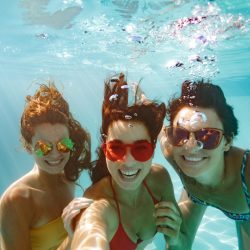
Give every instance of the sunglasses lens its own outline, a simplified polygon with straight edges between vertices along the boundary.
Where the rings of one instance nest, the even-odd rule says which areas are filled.
[[[109,143],[104,143],[102,147],[107,158],[112,161],[117,161],[122,159],[126,153],[126,148],[123,143],[119,142],[107,142]]]
[[[58,142],[56,146],[58,151],[61,152],[66,153],[70,151],[70,149],[65,145],[61,142]]]
[[[38,141],[36,144],[35,149],[35,153],[38,154],[36,155],[40,157],[48,155],[52,150],[52,146],[49,144],[47,144],[41,141]]]
[[[114,161],[122,160],[123,158],[126,154],[126,148],[129,147],[131,148],[131,153],[135,160],[137,161],[144,162],[148,160],[152,157],[154,150],[154,146],[150,143],[147,141],[142,141],[133,143],[132,145],[128,144],[127,145],[122,143],[123,142],[114,142],[110,141],[112,142],[105,143],[101,146],[106,156],[109,160]]]
[[[72,150],[74,145],[73,141],[69,138],[65,138],[63,139],[56,144],[57,150],[60,152],[66,153]]]
[[[206,129],[206,128],[195,132],[195,136],[197,141],[201,141],[203,144],[203,148],[206,149],[212,149],[216,148],[219,144],[221,140],[222,136],[222,132],[220,130],[212,129]]]
[[[136,159],[135,160],[142,162],[144,162],[148,160],[152,157],[154,150],[154,148],[152,144],[146,141],[142,141],[144,142],[137,142],[133,144],[131,151],[132,156]]]
[[[189,137],[189,132],[186,130],[182,128],[178,127],[172,128],[174,127],[168,127],[166,130],[167,136],[171,144],[175,146],[182,146]]]
[[[195,136],[195,139],[203,144],[203,148],[206,149],[212,149],[216,148],[219,144],[221,140],[222,136],[222,131],[217,129],[211,128],[204,128],[194,132]],[[183,128],[179,127],[167,127],[165,131],[170,143],[175,146],[181,146],[185,144],[185,141],[189,139],[189,134],[191,133],[187,130]]]

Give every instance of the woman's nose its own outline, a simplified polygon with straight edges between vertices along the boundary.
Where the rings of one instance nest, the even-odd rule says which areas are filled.
[[[186,150],[194,151],[198,151],[198,150],[202,149],[203,145],[202,142],[196,140],[194,133],[190,132],[189,139],[187,139],[184,145]]]
[[[128,147],[126,151],[126,152],[123,158],[124,165],[125,164],[128,166],[133,165],[135,162],[135,160],[131,153],[131,151]]]
[[[54,156],[54,157],[59,155],[62,153],[58,151],[56,145],[53,145],[52,150],[50,153],[50,156]]]

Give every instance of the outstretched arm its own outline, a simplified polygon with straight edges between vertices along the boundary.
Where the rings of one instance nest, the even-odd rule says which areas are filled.
[[[110,225],[112,225],[112,209],[108,201],[104,200],[99,200],[90,205],[90,207],[85,210],[82,214],[77,224],[72,240],[71,249],[79,250],[82,249],[88,250],[92,249],[101,250],[109,250],[109,239]]]
[[[85,197],[76,197],[78,198],[74,198],[64,209],[61,217],[62,217],[64,225],[64,227],[66,230],[70,238],[74,237],[73,236],[74,230],[72,221],[77,217],[78,213],[79,214],[90,205],[94,201],[91,199],[89,199]]]

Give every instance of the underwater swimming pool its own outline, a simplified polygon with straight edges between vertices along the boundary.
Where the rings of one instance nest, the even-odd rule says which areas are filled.
[[[246,0],[225,1],[185,0],[160,1],[140,0],[97,0],[93,1],[75,0],[12,0],[1,4],[0,55],[0,112],[1,116],[0,145],[0,196],[10,184],[32,168],[32,158],[23,150],[19,140],[19,121],[24,105],[25,95],[33,94],[38,84],[49,79],[54,80],[58,88],[62,90],[75,116],[92,134],[92,152],[98,144],[98,133],[100,121],[103,80],[109,75],[122,71],[128,73],[128,82],[141,80],[142,87],[149,97],[167,101],[178,89],[183,80],[201,77],[209,78],[222,87],[239,120],[239,134],[234,144],[243,148],[249,147],[250,141],[247,129],[250,127],[250,119],[247,114],[250,101],[250,3]],[[193,249],[198,250],[220,249],[227,250],[237,249],[237,241],[234,224],[219,211],[209,207],[206,213],[196,237]],[[157,147],[154,161],[162,164],[170,171],[174,185],[177,200],[182,186],[178,177],[166,162]],[[154,241],[147,249],[164,249],[161,236],[157,235]],[[85,172],[81,179],[81,185],[86,188],[90,182]],[[80,189],[77,195],[82,195]]]

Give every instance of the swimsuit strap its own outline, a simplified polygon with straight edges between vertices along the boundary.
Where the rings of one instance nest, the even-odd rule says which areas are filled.
[[[248,205],[249,209],[250,207],[250,195],[248,191],[248,188],[246,182],[245,174],[247,162],[247,159],[250,152],[250,150],[246,150],[244,153],[241,167],[241,176],[243,189]]]
[[[158,203],[158,201],[148,186],[145,180],[144,179],[143,183],[146,188],[152,199],[154,204]]]
[[[110,183],[114,196],[115,202],[117,207],[119,220],[119,224],[121,221],[121,216],[120,212],[119,203],[118,204],[116,193],[112,183],[112,179],[110,175],[109,181],[110,179]]]
[[[135,244],[135,246],[134,250],[136,247],[136,245],[142,242],[142,241],[138,236],[137,242],[135,243],[129,238],[123,226],[121,219],[121,215],[119,206],[119,202],[118,202],[115,190],[112,183],[112,179],[110,175],[109,181],[110,179],[110,183],[114,196],[115,202],[117,206],[119,221],[118,231],[121,230],[120,233],[121,235],[121,231],[123,235],[124,234],[126,239],[134,246]]]

